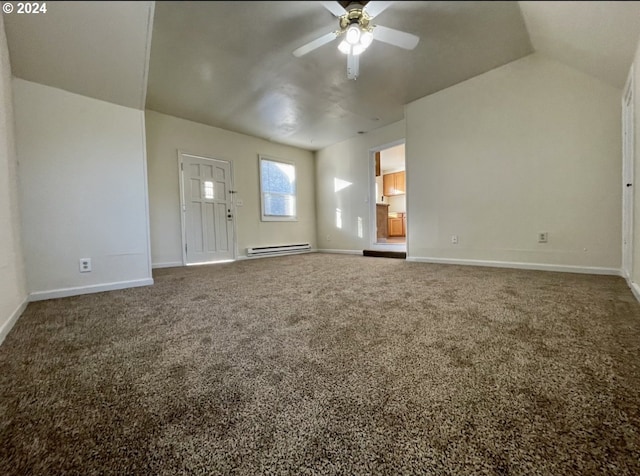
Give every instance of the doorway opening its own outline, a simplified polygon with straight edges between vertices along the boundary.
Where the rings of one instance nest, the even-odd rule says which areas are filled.
[[[408,219],[406,201],[407,189],[405,151],[405,142],[404,140],[385,145],[373,151],[371,161],[372,178],[371,185],[373,196],[371,213],[372,233],[371,246],[372,250],[406,252]]]

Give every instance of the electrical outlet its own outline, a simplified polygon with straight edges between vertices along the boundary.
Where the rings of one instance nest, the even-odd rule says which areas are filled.
[[[79,269],[81,273],[90,272],[92,271],[91,260],[90,258],[81,258],[79,261]]]
[[[331,241],[331,235],[327,235],[326,237],[326,241]]]
[[[547,243],[548,241],[548,232],[539,232],[538,235],[538,242],[541,243]]]
[[[236,202],[236,206],[239,207],[243,206],[243,200],[241,199],[237,199]]]
[[[458,235],[451,235],[451,243],[454,244],[458,244]]]

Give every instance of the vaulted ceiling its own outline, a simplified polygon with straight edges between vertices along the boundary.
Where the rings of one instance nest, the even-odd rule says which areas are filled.
[[[8,43],[13,76],[121,105],[140,109],[144,108],[146,97],[147,66],[153,10],[153,2],[48,2],[46,13],[30,14],[3,14]]]
[[[18,77],[130,107],[150,109],[207,124],[313,150],[402,119],[405,104],[537,51],[620,88],[624,84],[640,34],[640,2],[395,2],[375,19],[375,23],[419,35],[420,41],[412,52],[375,41],[361,57],[359,79],[347,80],[346,57],[336,50],[337,40],[298,59],[292,55],[293,50],[318,36],[337,29],[337,19],[319,2],[232,2],[49,2],[47,14],[34,15],[4,14],[13,74]]]
[[[307,148],[318,148],[402,119],[404,104],[529,54],[532,50],[518,4],[513,2],[396,2],[376,18],[377,23],[419,35],[421,39],[415,50],[408,51],[376,41],[360,57],[360,76],[356,81],[347,79],[346,56],[339,52],[336,40],[298,59],[291,54],[296,48],[338,27],[338,20],[318,2],[176,2],[156,3],[147,103],[149,108],[221,127]]]

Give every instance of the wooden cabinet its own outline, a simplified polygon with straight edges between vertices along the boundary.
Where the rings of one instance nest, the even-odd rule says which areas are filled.
[[[400,218],[389,218],[388,221],[389,236],[403,236],[403,220]]]
[[[397,194],[405,194],[406,192],[406,187],[405,172],[403,171],[401,172],[397,172],[395,175],[395,187]]]
[[[405,194],[406,188],[405,171],[393,173],[383,175],[383,195],[388,196],[400,195]]]
[[[388,233],[388,210],[389,204],[376,204],[376,226],[377,228],[376,233],[377,239],[385,239],[389,236]]]
[[[405,213],[397,213],[397,217],[388,217],[388,233],[389,237],[401,237],[406,236],[406,217]]]

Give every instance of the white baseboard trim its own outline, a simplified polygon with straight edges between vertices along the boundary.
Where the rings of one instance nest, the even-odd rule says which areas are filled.
[[[318,249],[317,252],[321,253],[342,254],[362,255],[363,254],[363,250],[355,250],[335,249]]]
[[[560,272],[621,276],[621,270],[616,268],[592,267],[535,263],[500,261],[461,259],[438,258],[418,257],[407,257],[406,261],[431,263],[438,264],[444,264],[463,265],[508,268],[534,270]]]
[[[154,280],[151,278],[137,280],[125,281],[102,284],[70,288],[66,288],[48,291],[42,291],[32,292],[29,297],[29,301],[36,301],[74,296],[78,295],[95,293],[144,286],[153,285]]]
[[[152,269],[160,268],[181,267],[185,265],[180,261],[177,261],[175,262],[170,262],[152,263]]]
[[[0,327],[0,346],[2,343],[26,308],[29,302],[28,296],[16,309],[11,315],[7,321]]]
[[[640,302],[640,286],[636,283],[632,281],[631,280],[631,279],[627,277],[626,281],[636,300]]]

